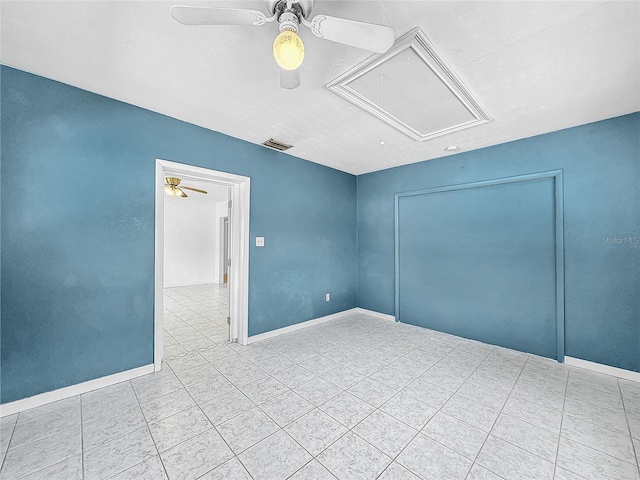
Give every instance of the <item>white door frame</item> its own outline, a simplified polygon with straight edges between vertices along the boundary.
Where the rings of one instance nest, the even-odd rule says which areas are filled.
[[[228,241],[228,223],[227,226],[227,230],[225,230],[225,224],[228,219],[228,215],[223,217],[219,217],[218,228],[219,235],[218,236],[218,250],[217,255],[219,259],[218,266],[218,270],[216,274],[217,283],[224,285],[224,278],[225,270],[227,270],[227,280],[228,282],[229,273],[227,268],[225,268],[229,251],[230,242],[227,244],[225,250],[225,245]]]
[[[248,292],[249,270],[249,234],[250,178],[194,166],[156,159],[155,200],[155,258],[154,303],[154,366],[156,372],[161,369],[163,354],[163,314],[164,264],[164,203],[165,199],[164,184],[164,176],[187,176],[191,178],[229,186],[231,191],[232,206],[229,217],[229,224],[231,232],[231,242],[230,246],[231,258],[228,286],[230,293],[229,311],[230,319],[230,338],[243,345],[248,344]]]

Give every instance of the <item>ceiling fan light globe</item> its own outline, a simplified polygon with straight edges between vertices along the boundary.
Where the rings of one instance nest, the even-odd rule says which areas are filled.
[[[169,195],[173,197],[177,197],[181,196],[182,191],[178,188],[173,185],[166,185],[164,188],[165,192]]]
[[[275,39],[273,46],[273,54],[276,61],[280,67],[286,70],[295,70],[300,67],[304,59],[304,45],[297,33],[291,30],[283,30]]]

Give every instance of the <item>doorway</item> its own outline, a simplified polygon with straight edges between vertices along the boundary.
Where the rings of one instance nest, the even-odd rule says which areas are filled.
[[[164,202],[164,270],[163,359],[168,360],[187,353],[197,352],[230,340],[228,320],[228,287],[224,278],[217,273],[220,268],[226,271],[228,264],[228,229],[223,228],[229,212],[230,186],[183,176],[178,188],[169,190]]]
[[[163,333],[166,313],[168,324],[176,320],[170,308],[165,308],[165,303],[175,309],[180,301],[190,299],[197,304],[192,314],[206,314],[211,317],[220,316],[221,308],[228,309],[228,341],[236,341],[243,345],[247,345],[248,325],[248,267],[250,178],[188,165],[156,159],[156,178],[155,251],[155,272],[154,293],[155,297],[154,330],[154,363],[156,371],[160,370],[164,356]],[[228,191],[228,201],[224,203],[224,214],[217,214],[215,223],[226,216],[228,237],[225,259],[219,258],[218,264],[226,263],[227,283],[222,285],[194,285],[185,287],[184,291],[176,291],[165,300],[165,249],[167,238],[165,220],[166,202],[172,200],[187,200],[169,198],[164,189],[166,177],[174,177],[183,178],[185,185],[189,181],[202,185],[209,185],[211,189],[223,187]],[[219,272],[220,268],[212,265],[213,272]],[[221,306],[223,296],[227,299],[226,305]],[[207,291],[216,287],[220,290],[215,292]]]

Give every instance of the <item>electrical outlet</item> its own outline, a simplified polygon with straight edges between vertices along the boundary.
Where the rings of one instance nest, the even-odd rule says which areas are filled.
[[[263,247],[265,243],[264,242],[264,237],[256,237],[256,246],[259,247]]]
[[[326,302],[329,302],[330,300],[330,293],[326,293],[325,298]]]

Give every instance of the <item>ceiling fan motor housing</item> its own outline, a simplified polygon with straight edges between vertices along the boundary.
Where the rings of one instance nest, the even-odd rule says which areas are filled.
[[[294,0],[292,7],[293,10],[296,14],[301,16],[306,19],[309,18],[312,8],[313,4],[313,0]],[[266,0],[268,12],[272,14],[281,13],[287,11],[287,0]]]
[[[296,14],[288,10],[280,14],[279,23],[279,29],[281,32],[286,30],[293,31],[297,33],[299,25],[299,20]]]

